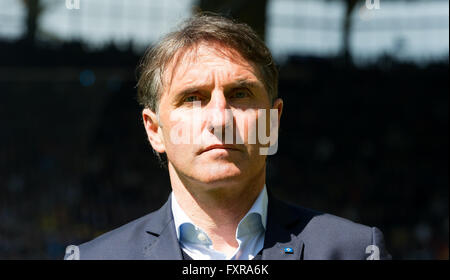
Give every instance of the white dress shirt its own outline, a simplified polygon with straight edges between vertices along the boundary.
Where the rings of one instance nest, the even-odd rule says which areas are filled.
[[[267,217],[267,210],[268,200],[266,187],[265,185],[251,208],[238,224],[235,237],[239,245],[237,249],[229,256],[213,249],[213,245],[211,240],[203,230],[195,225],[179,205],[173,193],[171,195],[171,204],[177,236],[182,250],[194,260],[251,260],[263,248]]]

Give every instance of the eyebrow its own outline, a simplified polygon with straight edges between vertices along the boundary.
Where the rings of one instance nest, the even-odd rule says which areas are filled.
[[[257,81],[254,81],[245,79],[241,79],[226,86],[228,87],[225,88],[256,88],[261,87],[261,83]]]

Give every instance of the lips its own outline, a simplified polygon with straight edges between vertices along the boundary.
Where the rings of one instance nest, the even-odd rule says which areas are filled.
[[[216,145],[212,145],[208,146],[200,151],[200,153],[202,153],[216,149],[221,149],[234,150],[238,150],[234,145],[220,144],[214,144]]]

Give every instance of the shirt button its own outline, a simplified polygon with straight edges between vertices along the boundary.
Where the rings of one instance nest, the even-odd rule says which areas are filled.
[[[202,241],[202,242],[206,240],[207,238],[204,233],[199,233],[197,236],[198,240]]]

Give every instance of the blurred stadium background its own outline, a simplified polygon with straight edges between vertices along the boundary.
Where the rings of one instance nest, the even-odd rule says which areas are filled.
[[[448,196],[448,132],[449,2],[445,0],[409,1],[382,0],[368,3],[364,0],[233,0],[227,1],[187,0],[80,0],[77,8],[76,1],[54,0],[0,0],[0,259],[62,259],[66,245],[81,243],[160,207],[171,191],[167,172],[159,168],[145,137],[135,96],[135,68],[146,47],[194,12],[200,10],[212,11],[231,16],[252,25],[265,40],[273,52],[280,67],[280,95],[285,101],[278,153],[269,160],[267,183],[278,196],[296,204],[341,216],[382,229],[393,259],[448,259],[449,241]]]

